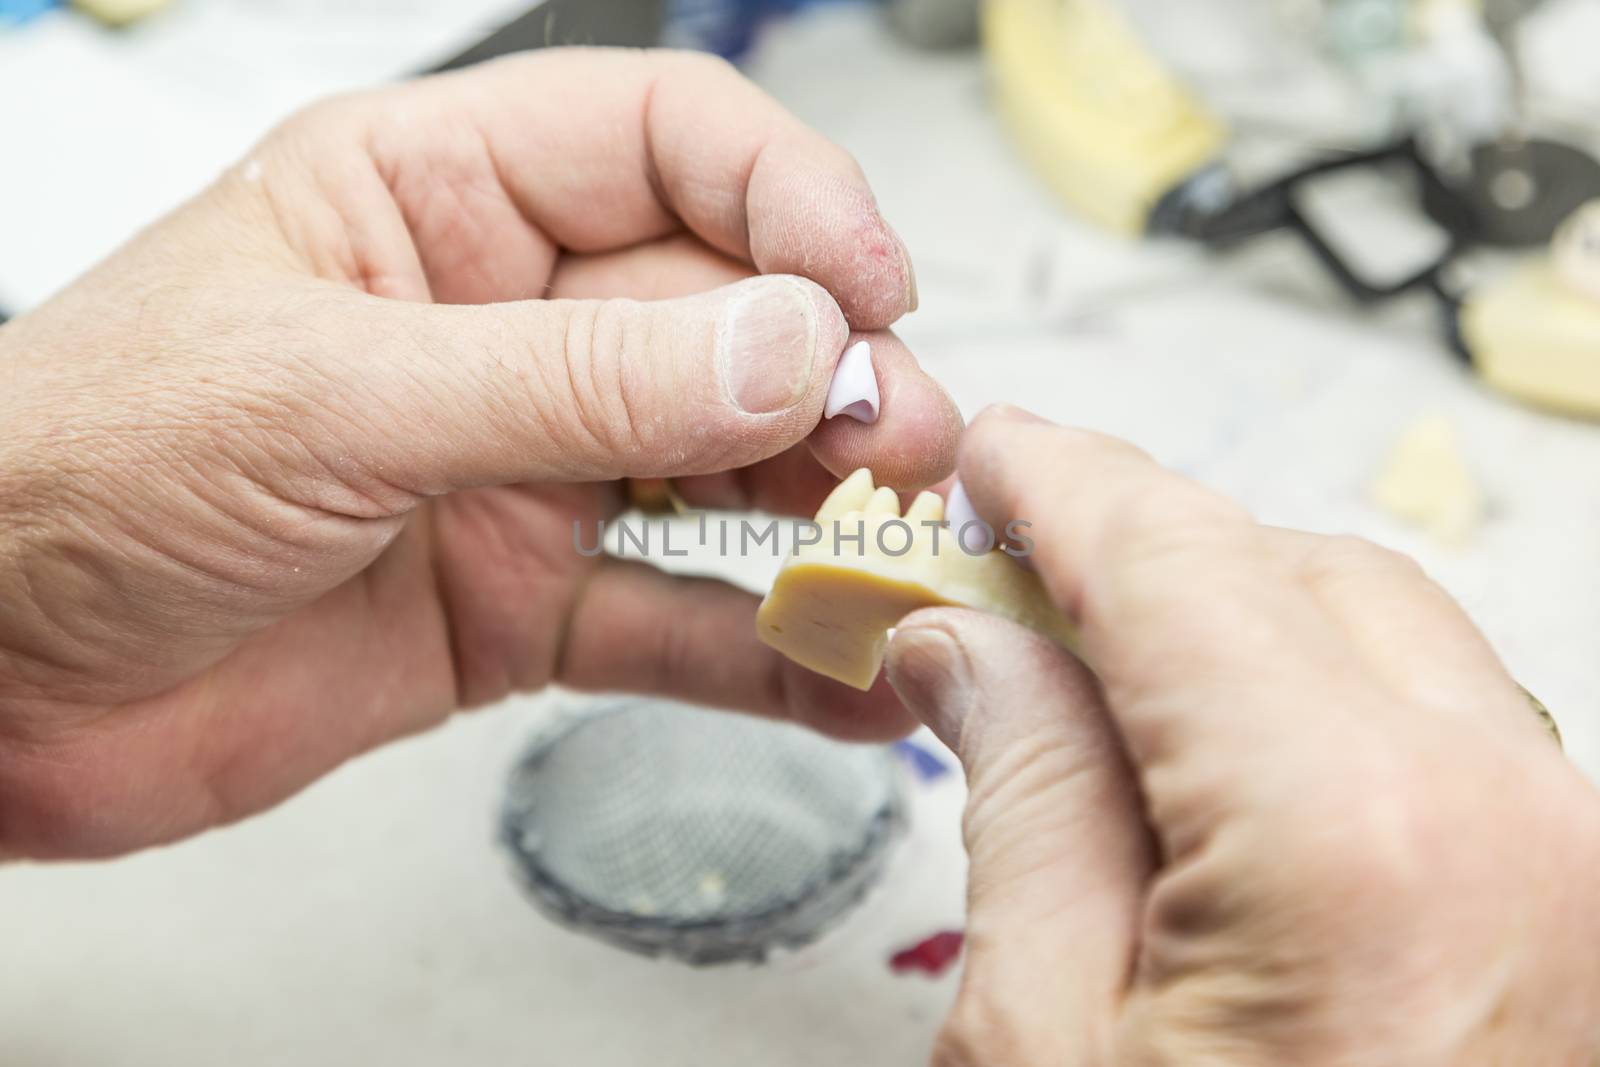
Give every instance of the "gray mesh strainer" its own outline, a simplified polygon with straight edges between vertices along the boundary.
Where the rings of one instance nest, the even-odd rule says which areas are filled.
[[[637,952],[669,955],[694,964],[763,960],[771,949],[806,944],[858,899],[875,880],[902,821],[902,799],[895,761],[887,748],[839,744],[794,726],[659,700],[616,698],[597,701],[581,714],[564,718],[536,740],[510,775],[501,831],[536,901],[550,916],[573,928]]]

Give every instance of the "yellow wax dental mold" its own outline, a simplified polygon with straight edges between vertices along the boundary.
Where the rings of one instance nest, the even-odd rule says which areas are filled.
[[[956,542],[958,532],[944,525],[944,502],[936,493],[922,492],[902,516],[895,490],[875,487],[871,472],[863,467],[836,487],[815,516],[821,537],[815,544],[800,544],[787,559],[757,614],[759,639],[801,665],[859,689],[869,689],[881,668],[890,629],[914,609],[931,606],[965,606],[1011,619],[1070,646],[1072,629],[1050,600],[1039,579],[998,547],[974,555]],[[967,547],[988,538],[970,530]]]
[[[1508,280],[1469,295],[1460,312],[1462,338],[1477,370],[1490,385],[1509,395],[1552,410],[1593,418],[1600,417],[1600,302],[1564,281],[1548,260],[1540,258],[1519,268]]]
[[[1131,236],[1145,231],[1152,211],[1164,196],[1220,157],[1226,140],[1226,128],[1162,66],[1112,4],[1102,0],[989,0],[982,7],[984,45],[992,72],[998,110],[1026,157],[1066,202],[1098,224]]]

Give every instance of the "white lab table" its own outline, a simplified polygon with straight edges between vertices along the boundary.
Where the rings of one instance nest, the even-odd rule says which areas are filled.
[[[915,790],[914,827],[876,892],[823,942],[764,967],[698,971],[630,956],[554,927],[528,906],[492,836],[504,773],[543,708],[540,698],[519,698],[355,761],[272,812],[220,833],[109,863],[0,870],[0,1062],[10,1067],[148,1067],[224,1063],[237,1067],[542,1063],[606,1067],[921,1063],[957,979],[892,976],[884,964],[889,951],[961,920],[960,787],[952,778]],[[759,81],[856,154],[916,259],[922,307],[898,329],[969,415],[991,401],[1017,401],[1047,416],[1125,435],[1173,466],[1241,498],[1266,520],[1317,530],[1356,532],[1413,553],[1472,611],[1514,671],[1560,718],[1573,759],[1600,777],[1600,427],[1527,411],[1481,388],[1446,353],[1417,313],[1357,314],[1330,295],[1290,247],[1269,247],[1219,266],[1188,248],[1125,244],[1072,221],[1022,166],[985,106],[984,77],[976,57],[911,54],[884,36],[866,10],[828,9],[776,32],[752,64]],[[1493,506],[1488,523],[1464,548],[1445,548],[1374,509],[1366,489],[1392,440],[1420,413],[1449,413]],[[734,575],[758,586],[769,566],[747,562]],[[77,234],[74,248],[105,238]]]

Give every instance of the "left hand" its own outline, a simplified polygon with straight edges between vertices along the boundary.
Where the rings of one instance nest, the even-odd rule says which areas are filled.
[[[549,683],[649,691],[799,720],[851,737],[890,737],[911,724],[887,684],[864,696],[791,665],[754,638],[755,597],[724,583],[670,577],[647,565],[580,556],[571,531],[625,507],[621,478],[675,476],[689,503],[810,514],[838,475],[864,464],[903,489],[934,482],[952,468],[960,418],[891,334],[872,334],[885,410],[878,424],[821,423],[822,402],[849,329],[881,331],[914,303],[910,264],[854,162],[716,60],[681,54],[560,49],[323,103],[289,121],[208,190],[47,304],[0,330],[0,852],[45,856],[99,856],[177,838],[266,808],[357,752],[440,722],[450,711]]]

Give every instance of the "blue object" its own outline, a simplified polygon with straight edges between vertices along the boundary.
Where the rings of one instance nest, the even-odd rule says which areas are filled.
[[[894,744],[895,752],[906,762],[921,781],[926,782],[934,781],[951,773],[951,767],[939,756],[911,740],[902,740]]]
[[[0,28],[10,28],[21,25],[58,6],[58,0],[0,0]]]
[[[806,7],[839,0],[666,0],[663,44],[712,52],[730,60],[738,58],[748,51],[762,24],[773,17],[789,14]]]
[[[734,59],[748,50],[766,6],[765,0],[668,0],[665,10],[664,43],[673,46],[691,48],[714,53],[728,59]]]

